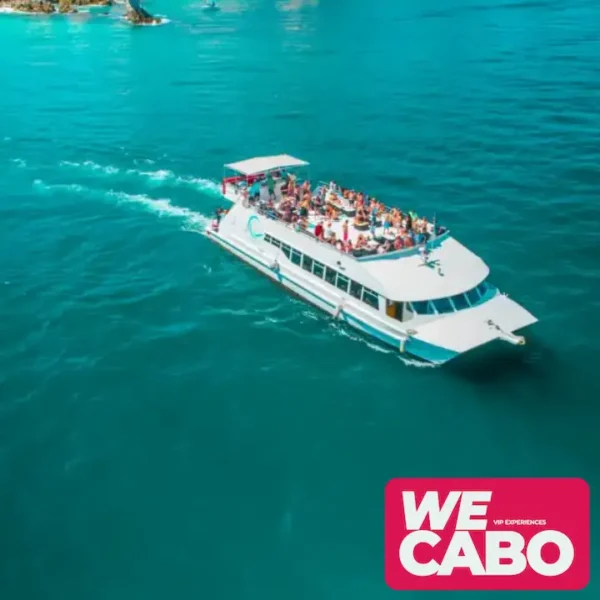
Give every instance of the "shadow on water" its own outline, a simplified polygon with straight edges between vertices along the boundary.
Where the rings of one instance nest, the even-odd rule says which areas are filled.
[[[542,394],[532,394],[533,400],[539,400],[544,391],[552,387],[556,393],[556,386],[560,384],[560,380],[555,374],[565,367],[560,363],[558,355],[554,350],[535,338],[530,338],[528,345],[524,348],[517,348],[501,342],[493,343],[474,352],[468,353],[452,361],[446,365],[446,371],[448,375],[467,381],[484,389],[488,388],[498,389],[499,386],[505,388],[517,383],[524,385],[530,390],[536,387]],[[557,401],[557,396],[549,394],[553,398]]]
[[[530,336],[526,348],[517,348],[504,344],[493,344],[450,362],[442,369],[447,377],[453,377],[477,391],[476,402],[484,402],[487,408],[502,410],[522,423],[527,423],[541,448],[547,444],[555,449],[560,448],[564,455],[576,465],[577,473],[597,473],[599,468],[596,424],[591,415],[595,415],[598,394],[597,383],[592,390],[588,381],[582,385],[588,364],[583,364],[572,354],[550,346],[540,338]]]

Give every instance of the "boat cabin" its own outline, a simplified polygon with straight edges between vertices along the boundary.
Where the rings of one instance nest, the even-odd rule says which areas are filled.
[[[454,239],[449,239],[439,247],[448,274],[433,269],[419,256],[406,257],[398,260],[369,262],[339,260],[334,262],[335,267],[323,260],[319,260],[307,244],[288,242],[274,234],[265,234],[263,240],[278,249],[294,264],[321,280],[391,318],[404,322],[412,321],[417,318],[422,322],[477,306],[491,299],[498,293],[496,288],[485,280],[490,272],[484,262]],[[431,300],[421,298],[436,298]]]
[[[425,322],[437,316],[470,308],[493,296],[497,291],[485,282],[489,270],[483,261],[455,240],[445,228],[413,211],[390,207],[364,192],[341,187],[333,182],[312,185],[308,173],[309,163],[288,155],[252,158],[225,166],[233,175],[223,174],[222,193],[230,199],[277,223],[272,232],[264,235],[263,241],[278,248],[291,262],[388,317],[404,322],[418,318],[419,322]],[[287,235],[283,227],[291,229],[301,235]],[[430,254],[435,250],[436,260],[430,260]],[[315,241],[321,245],[321,251],[315,249]],[[332,260],[324,258],[333,251]]]

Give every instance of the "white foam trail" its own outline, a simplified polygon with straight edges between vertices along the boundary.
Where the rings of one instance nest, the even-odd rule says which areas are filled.
[[[320,320],[320,316],[308,309],[301,311],[302,315],[307,318],[314,321],[318,321]]]
[[[106,175],[113,175],[119,173],[119,168],[112,166],[104,166],[99,164],[92,161],[84,161],[83,163],[68,161],[61,161],[59,164],[63,166],[79,168],[85,168],[94,171],[100,172]]]
[[[398,354],[398,359],[402,362],[407,366],[415,367],[420,368],[438,368],[442,365],[435,363],[425,362],[414,359],[407,358]]]
[[[46,184],[43,180],[37,179],[33,181],[33,187],[39,190],[48,192],[57,191],[70,192],[75,193],[90,192],[89,188],[86,187],[79,184]]]
[[[186,224],[185,229],[197,232],[206,229],[210,222],[209,218],[198,212],[171,204],[169,199],[156,199],[143,194],[130,194],[120,191],[111,190],[107,192],[102,190],[93,189],[77,184],[48,184],[37,178],[33,183],[35,188],[42,192],[57,192],[83,194],[104,199],[109,198],[121,203],[136,204],[162,217],[166,216],[180,219]]]
[[[126,172],[131,175],[135,175],[146,178],[154,182],[162,183],[167,182],[173,185],[194,187],[205,192],[210,193],[221,194],[219,184],[209,179],[192,177],[185,177],[179,176],[169,170],[164,169],[160,169],[152,171],[142,171],[134,169],[130,169]]]
[[[203,178],[179,176],[167,169],[148,170],[128,169],[124,172],[128,175],[140,177],[149,180],[154,183],[166,183],[176,186],[187,186],[192,187],[206,193],[220,195],[220,185],[214,181]],[[121,171],[118,167],[102,165],[90,160],[82,162],[62,161],[58,164],[63,167],[78,168],[86,169],[98,174],[109,176],[119,174]],[[153,164],[154,160],[144,159],[149,164]]]
[[[107,195],[116,199],[118,202],[138,204],[162,217],[164,216],[180,218],[187,224],[203,230],[209,225],[210,219],[202,214],[192,210],[174,205],[167,199],[154,199],[144,194],[129,194],[122,192],[110,190]]]
[[[391,354],[396,352],[392,350],[378,345],[368,341],[362,337],[354,335],[345,328],[334,323],[333,327],[337,334],[350,339],[353,341],[362,343],[366,345],[371,349],[375,351],[387,354]]]
[[[11,159],[11,161],[12,163],[21,168],[23,168],[27,166],[27,165],[26,161],[20,158],[15,158]]]
[[[422,368],[436,368],[442,365],[417,360],[400,355],[397,351],[371,342],[359,336],[354,335],[343,327],[336,324],[333,325],[334,329],[336,333],[357,342],[363,343],[372,350],[386,354],[397,354],[398,358],[407,366]]]
[[[283,326],[292,325],[297,322],[296,316],[288,317],[271,317],[266,314],[263,318],[257,321],[253,322],[253,325],[260,326],[267,326],[265,327],[275,326],[274,329],[279,329]]]
[[[176,179],[176,178],[173,172],[169,170],[161,169],[154,171],[141,171],[134,169],[130,169],[126,171],[129,174],[144,176],[150,179],[157,181],[163,181],[172,179]]]

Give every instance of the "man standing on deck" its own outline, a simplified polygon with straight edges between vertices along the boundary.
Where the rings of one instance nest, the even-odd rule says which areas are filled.
[[[269,172],[267,179],[268,192],[270,200],[271,199],[275,199],[274,187],[275,185],[271,172]]]

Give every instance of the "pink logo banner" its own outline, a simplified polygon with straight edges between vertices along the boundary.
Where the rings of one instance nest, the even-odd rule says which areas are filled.
[[[442,478],[438,479],[392,479],[385,488],[385,580],[393,590],[578,590],[587,586],[590,575],[590,492],[586,481],[574,478],[507,478],[463,479]]]

